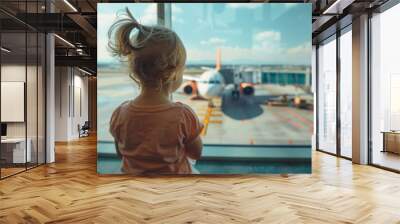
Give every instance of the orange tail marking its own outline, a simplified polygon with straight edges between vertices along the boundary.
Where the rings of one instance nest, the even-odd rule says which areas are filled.
[[[216,54],[216,69],[218,72],[221,68],[221,50],[222,49],[218,48]]]

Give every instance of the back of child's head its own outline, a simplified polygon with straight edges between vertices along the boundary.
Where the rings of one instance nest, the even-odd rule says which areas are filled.
[[[110,27],[108,34],[109,40],[108,45],[113,55],[118,57],[128,63],[130,68],[130,77],[141,86],[156,88],[161,88],[171,82],[175,77],[177,73],[182,71],[186,60],[186,52],[182,42],[175,32],[167,28],[160,26],[148,26],[138,23],[126,7],[125,13]]]

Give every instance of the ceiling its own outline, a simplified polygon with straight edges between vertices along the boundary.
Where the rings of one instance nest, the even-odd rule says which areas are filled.
[[[60,38],[55,38],[56,52],[56,65],[70,65],[79,66],[95,73],[96,71],[96,34],[97,20],[96,3],[103,2],[134,2],[130,0],[123,1],[103,0],[47,0],[47,7],[45,0],[0,0],[0,19],[3,32],[17,33],[27,28],[32,31],[49,32],[55,32]],[[281,2],[312,3],[313,13],[313,43],[317,43],[326,36],[335,31],[337,25],[339,20],[345,21],[345,17],[351,24],[351,17],[366,11],[377,7],[388,0],[299,0],[285,1],[273,0],[268,2]],[[11,34],[7,38],[13,38]],[[20,41],[16,37],[15,40]]]

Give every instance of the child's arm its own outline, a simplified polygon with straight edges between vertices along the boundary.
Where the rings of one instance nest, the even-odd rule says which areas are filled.
[[[197,160],[201,158],[202,150],[203,146],[202,141],[200,136],[197,136],[192,142],[188,143],[185,145],[187,156],[192,159]]]
[[[114,144],[115,142],[115,146],[116,152],[119,158],[122,158],[122,155],[120,151],[119,150],[118,144],[115,140]]]
[[[116,108],[112,114],[110,121],[110,125],[109,130],[110,134],[114,137],[115,149],[117,154],[119,158],[122,158],[122,155],[119,149],[118,145],[117,140],[120,134],[119,129],[120,123],[119,125],[118,118],[120,113],[121,107],[122,106],[120,106]]]
[[[184,117],[183,122],[184,128],[185,140],[184,142],[186,155],[191,159],[197,160],[201,158],[202,150],[203,147],[202,140],[200,135],[202,130],[204,126],[203,125],[199,120],[197,116],[193,110],[188,106],[183,104],[184,108]]]

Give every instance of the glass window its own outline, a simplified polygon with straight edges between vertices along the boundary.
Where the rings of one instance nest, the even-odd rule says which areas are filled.
[[[31,156],[30,154],[31,159],[28,164],[28,167],[36,166],[38,157],[38,138],[37,140],[38,124],[37,126],[38,110],[37,106],[38,104],[38,85],[38,65],[37,67],[38,59],[38,51],[37,47],[38,43],[38,36],[36,32],[27,32],[27,47],[28,51],[27,72],[27,85],[26,89],[27,93],[27,97],[26,101],[27,107],[26,106],[27,114],[27,130],[28,150],[30,146]]]
[[[165,21],[160,17],[158,22],[171,28],[178,34],[186,48],[187,58],[183,74],[183,83],[172,95],[172,99],[189,105],[198,116],[205,128],[201,130],[201,136],[204,144],[202,157],[196,162],[195,168],[202,173],[264,173],[281,172],[281,165],[286,166],[292,172],[292,167],[297,167],[299,172],[310,172],[310,156],[311,134],[313,130],[313,95],[311,91],[311,22],[310,4],[262,4],[228,3],[208,4],[204,3],[192,4],[159,4],[166,7]],[[98,4],[98,110],[98,173],[121,173],[120,161],[116,157],[115,142],[109,132],[109,123],[112,112],[123,102],[137,96],[140,90],[127,74],[128,66],[117,61],[107,51],[107,31],[116,18],[116,12],[127,7],[132,11],[133,16],[146,25],[157,23],[157,4]],[[285,161],[276,162],[278,168],[266,170],[263,161],[252,166],[252,159],[259,161],[275,155],[275,148],[277,153],[290,160],[299,154],[301,158],[299,164],[290,165]],[[238,166],[234,158],[240,158],[242,166]]]
[[[38,68],[37,75],[38,75],[37,80],[37,95],[38,93],[37,99],[38,101],[37,110],[38,119],[37,117],[38,133],[38,137],[37,135],[38,140],[37,145],[38,149],[37,154],[37,164],[44,164],[46,155],[45,140],[46,142],[45,135],[45,128],[46,120],[45,122],[46,117],[45,116],[46,112],[45,103],[46,95],[45,97],[46,91],[45,92],[46,83],[45,85],[46,80],[45,76],[46,54],[45,50],[46,40],[44,33],[38,33],[38,65],[37,70]]]
[[[3,32],[1,35],[1,46],[3,50],[1,50],[1,106],[1,122],[5,130],[1,142],[2,172],[2,178],[25,170],[25,163],[30,161],[30,141],[26,141],[27,128],[25,114],[25,102],[26,80],[27,69],[26,62],[26,32]]]
[[[205,144],[235,144],[244,145],[251,144],[258,145],[279,144],[288,145],[293,144],[310,145],[313,126],[313,115],[312,110],[313,98],[309,87],[310,83],[304,80],[310,80],[311,53],[310,30],[307,14],[307,7],[303,7],[299,4],[294,4],[283,7],[279,4],[242,4],[238,3],[216,4],[184,4],[172,3],[171,7],[172,15],[172,29],[177,32],[186,47],[187,55],[187,61],[184,73],[184,81],[180,89],[173,94],[173,100],[182,102],[191,106],[205,125],[205,130],[202,137]]]
[[[342,34],[340,38],[340,115],[341,127],[340,137],[341,147],[340,145],[341,155],[350,158],[352,157],[352,37],[351,26],[349,30]]]
[[[400,34],[396,28],[400,19],[400,5],[397,5],[382,13],[374,15],[372,19],[372,59],[371,98],[372,144],[372,163],[393,169],[400,170],[400,106],[399,102],[400,90],[400,64],[398,60],[398,52],[400,52]]]
[[[31,168],[45,162],[45,83],[44,69],[45,59],[45,36],[33,28],[7,15],[0,14],[0,38],[1,56],[0,60],[1,72],[0,80],[1,82],[1,133],[2,137],[0,147],[0,156],[1,178],[26,170],[26,168]],[[0,4],[0,6],[6,6],[22,15],[25,13],[35,13],[42,12],[43,1],[28,2],[24,1],[5,1]]]
[[[318,149],[332,153],[336,153],[336,90],[336,36],[332,36],[327,42],[320,45],[318,49],[318,119]]]

